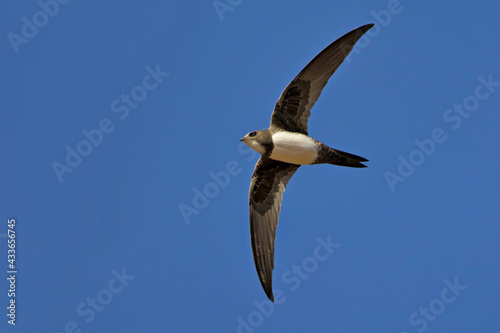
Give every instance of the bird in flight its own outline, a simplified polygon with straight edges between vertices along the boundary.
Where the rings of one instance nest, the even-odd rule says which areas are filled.
[[[268,298],[274,302],[272,287],[272,272],[274,268],[274,245],[283,193],[289,180],[301,165],[321,164],[325,163],[356,168],[367,167],[360,162],[367,162],[367,159],[332,148],[310,137],[308,133],[308,120],[311,110],[329,79],[352,50],[356,43],[374,24],[367,24],[348,33],[336,40],[317,55],[285,88],[275,106],[268,129],[250,132],[240,140],[261,155],[253,172],[249,192],[250,228],[253,258],[261,284]]]

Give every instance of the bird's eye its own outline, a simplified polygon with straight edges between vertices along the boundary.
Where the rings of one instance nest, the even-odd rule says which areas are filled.
[[[251,137],[254,137],[256,134],[256,132],[253,132],[249,133],[250,138]]]

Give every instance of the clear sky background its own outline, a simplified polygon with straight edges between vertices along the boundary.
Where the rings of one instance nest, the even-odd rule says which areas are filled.
[[[54,1],[3,2],[0,16],[0,176],[0,332],[499,332],[500,286],[499,134],[500,82],[498,20],[500,5],[493,2],[367,1],[293,1],[281,2],[221,0],[218,13],[212,1],[71,1],[56,6]],[[238,141],[245,133],[268,127],[271,113],[282,90],[317,53],[344,33],[370,22],[377,24],[333,76],[312,111],[309,134],[328,145],[370,159],[366,170],[326,165],[302,167],[291,180],[286,191],[277,234],[274,279],[277,302],[271,307],[259,283],[252,259],[248,217],[248,187],[257,156]],[[7,323],[7,219],[16,218],[16,327]],[[328,253],[320,242],[333,243]]]

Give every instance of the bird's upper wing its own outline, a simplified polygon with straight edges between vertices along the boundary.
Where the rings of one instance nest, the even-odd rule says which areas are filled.
[[[283,91],[276,105],[271,118],[271,127],[277,127],[289,131],[302,133],[307,135],[307,125],[311,110],[331,76],[337,69],[352,50],[355,44],[374,24],[367,24],[348,33],[336,40],[317,55],[290,83]]]
[[[274,266],[274,245],[280,210],[282,197],[283,193],[288,182],[299,166],[283,162],[273,160],[262,155],[256,165],[252,177],[249,193],[250,219],[250,230],[253,256],[258,275],[263,288],[270,300],[274,301],[272,289],[272,273]]]

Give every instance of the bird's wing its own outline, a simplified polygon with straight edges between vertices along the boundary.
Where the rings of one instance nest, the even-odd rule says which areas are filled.
[[[258,275],[263,288],[270,300],[274,302],[274,298],[272,290],[272,273],[274,266],[274,246],[276,233],[281,205],[282,196],[288,182],[299,166],[283,162],[273,160],[264,156],[262,156],[257,163],[253,173],[249,192],[250,224],[251,239],[253,256]]]
[[[289,84],[282,93],[276,105],[271,118],[271,127],[277,127],[289,131],[302,133],[308,135],[307,125],[311,110],[329,79],[352,50],[357,41],[374,25],[372,24],[367,24],[348,33],[336,40],[317,55]]]

